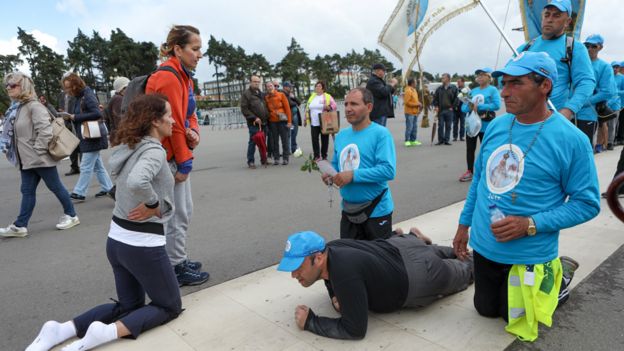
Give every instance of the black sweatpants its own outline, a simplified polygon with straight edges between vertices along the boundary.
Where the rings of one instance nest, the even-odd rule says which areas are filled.
[[[576,119],[575,122],[576,126],[588,137],[590,145],[593,147],[594,146],[593,141],[593,137],[596,131],[597,126],[597,122],[591,121],[580,120]]]
[[[387,215],[379,217],[370,217],[364,222],[360,224],[355,224],[349,221],[349,220],[343,211],[340,226],[340,238],[343,239],[370,240],[391,238],[392,232],[392,212]]]
[[[327,159],[328,150],[329,136],[321,133],[321,126],[311,126],[311,133],[312,143],[314,158],[318,158]],[[319,135],[320,137],[320,151],[319,148]]]
[[[466,136],[466,151],[467,169],[472,173],[474,173],[474,168],[475,156],[477,144],[477,138],[481,143],[485,132],[480,132],[477,136],[473,137]]]
[[[120,320],[128,329],[134,339],[142,332],[163,324],[177,317],[182,312],[180,293],[178,283],[164,246],[152,247],[140,247],[128,245],[109,238],[106,248],[108,259],[112,267],[119,301],[114,303],[100,305],[74,318],[74,322],[78,337],[82,339],[93,320],[108,324]],[[150,304],[145,305],[145,293],[151,298]]]

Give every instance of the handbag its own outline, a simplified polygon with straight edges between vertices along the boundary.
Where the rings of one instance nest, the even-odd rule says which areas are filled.
[[[53,135],[48,145],[48,152],[54,160],[59,161],[70,155],[78,146],[80,142],[79,138],[74,135],[65,125],[63,118],[56,118],[50,115],[50,119],[53,131]]]
[[[288,121],[288,117],[287,114],[280,112],[277,113],[278,117],[278,121],[281,122],[286,122]]]
[[[108,135],[108,131],[105,125],[102,120],[98,120],[94,121],[86,121],[82,122],[81,127],[81,131],[83,139],[92,139],[104,137]]]
[[[492,121],[496,116],[496,112],[494,111],[490,111],[488,110],[483,113],[479,114],[479,118],[480,117],[482,121],[487,122]]]
[[[340,124],[339,113],[338,111],[325,111],[319,114],[319,118],[321,123],[321,134],[326,135],[335,134],[339,132],[340,128]]]
[[[613,110],[608,106],[606,101],[601,101],[596,104],[595,109],[597,113],[599,119],[604,122],[604,121],[608,121],[616,117],[617,116],[619,111],[615,111]]]
[[[354,224],[360,224],[365,222],[370,216],[388,189],[386,188],[375,198],[373,200],[362,203],[351,203],[343,200],[343,213],[349,221]]]

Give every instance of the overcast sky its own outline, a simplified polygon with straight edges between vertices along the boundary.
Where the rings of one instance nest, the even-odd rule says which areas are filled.
[[[338,53],[343,54],[352,50],[378,49],[400,68],[398,61],[388,52],[377,44],[378,35],[396,5],[395,0],[260,0],[195,1],[165,0],[50,0],[34,1],[23,0],[4,3],[4,17],[0,24],[0,55],[17,53],[18,42],[16,36],[18,26],[31,33],[41,42],[66,56],[67,42],[75,37],[78,28],[89,35],[95,30],[108,39],[111,29],[120,28],[129,36],[138,41],[151,41],[158,45],[163,42],[170,27],[174,24],[192,24],[200,29],[205,50],[210,34],[242,47],[249,53],[263,53],[273,65],[284,56],[291,37],[295,38],[310,56]],[[423,51],[422,63],[424,69],[431,72],[469,73],[478,67],[496,67],[500,35],[480,7],[453,19],[430,37]],[[621,28],[624,4],[621,0],[588,0],[581,39],[592,33],[601,33],[605,39],[605,47],[599,56],[607,61],[624,60],[624,32]],[[510,6],[505,30],[516,47],[524,41],[521,32],[512,32],[510,28],[521,27],[518,0],[483,0],[502,27],[509,2]],[[199,64],[196,77],[201,81],[211,80],[214,70],[205,58]],[[504,63],[512,52],[503,42],[500,51],[499,65]]]

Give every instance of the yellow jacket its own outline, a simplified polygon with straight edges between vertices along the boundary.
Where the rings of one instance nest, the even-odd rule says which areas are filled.
[[[418,95],[415,89],[410,86],[406,86],[404,93],[404,114],[417,115],[420,111],[419,104]]]

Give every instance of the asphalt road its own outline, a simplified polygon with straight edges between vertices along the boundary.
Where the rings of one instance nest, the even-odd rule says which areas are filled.
[[[202,261],[211,274],[210,282],[198,287],[181,289],[184,294],[229,280],[276,263],[282,252],[285,239],[290,233],[308,229],[317,231],[329,239],[337,238],[339,225],[339,193],[334,191],[334,206],[329,208],[327,187],[321,183],[319,174],[310,174],[300,171],[303,159],[292,159],[289,166],[271,166],[250,171],[246,166],[247,129],[213,130],[211,126],[203,126],[202,143],[196,151],[195,168],[191,176],[195,205],[188,241],[189,253],[193,259]],[[28,228],[30,234],[28,238],[0,239],[0,294],[1,307],[0,350],[21,350],[34,338],[43,322],[50,319],[67,320],[86,309],[115,297],[113,278],[104,250],[113,204],[112,199],[92,197],[100,188],[94,176],[86,202],[75,205],[82,224],[70,230],[59,231],[54,228],[63,208],[42,183],[39,187],[37,205]],[[402,115],[388,123],[397,147],[397,178],[390,184],[395,203],[394,221],[398,222],[437,209],[464,199],[469,185],[456,181],[465,170],[465,144],[458,142],[451,146],[429,146],[431,128],[419,129],[419,139],[424,142],[424,146],[409,148],[403,146],[404,119]],[[19,173],[0,157],[0,226],[7,226],[17,217],[21,197],[19,193]],[[310,128],[301,128],[298,140],[306,154],[311,153]],[[77,176],[60,176],[70,192],[77,180]],[[68,161],[63,161],[58,170],[62,174],[69,170]],[[108,150],[102,153],[107,160]]]

